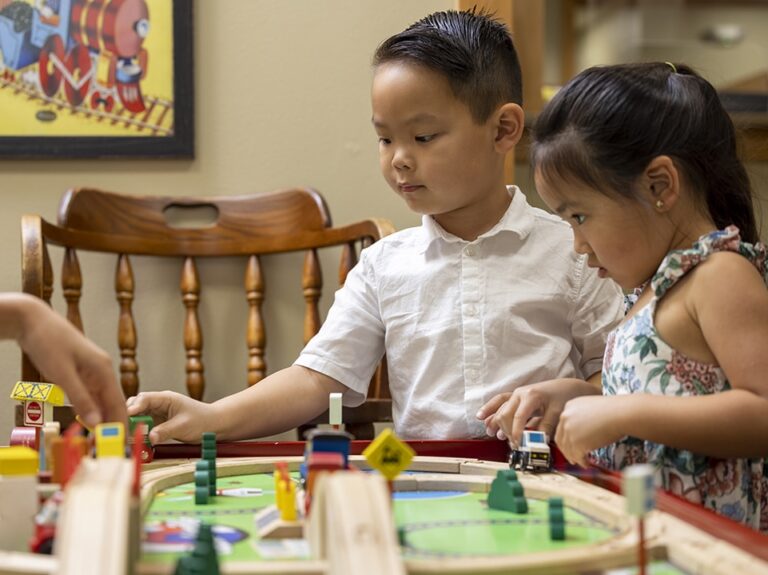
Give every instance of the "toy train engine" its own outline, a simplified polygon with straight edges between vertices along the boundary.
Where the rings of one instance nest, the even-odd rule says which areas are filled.
[[[139,80],[145,75],[148,60],[146,50],[141,47],[149,31],[149,17],[147,5],[144,0],[81,0],[73,4],[71,38],[81,46],[85,47],[92,53],[103,53],[109,60],[107,87],[116,87],[119,99],[126,109],[135,113],[143,111],[145,107],[140,89]],[[95,93],[92,104],[98,104],[101,95]]]
[[[21,0],[15,0],[0,10],[0,48],[6,68],[20,70],[37,62],[40,89],[51,98],[63,87],[66,99],[72,106],[78,106],[88,99],[92,108],[103,107],[110,112],[117,98],[129,112],[138,113],[145,109],[139,81],[146,75],[148,55],[143,43],[149,31],[149,12],[145,0],[35,0],[35,6]]]

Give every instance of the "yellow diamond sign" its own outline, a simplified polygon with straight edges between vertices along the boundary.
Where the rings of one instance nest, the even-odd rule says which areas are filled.
[[[398,438],[391,429],[387,428],[376,437],[362,453],[371,467],[377,470],[390,482],[408,467],[414,456],[415,452],[405,443]]]

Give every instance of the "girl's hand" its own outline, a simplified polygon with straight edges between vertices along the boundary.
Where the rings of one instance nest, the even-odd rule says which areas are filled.
[[[595,387],[587,381],[571,378],[567,379],[563,378],[521,386],[513,392],[499,394],[482,406],[476,416],[484,422],[487,434],[502,439],[508,439],[511,444],[518,445],[526,426],[533,427],[546,433],[551,439],[558,424],[558,420],[565,404],[571,398],[586,394],[598,393]]]
[[[621,402],[627,397],[617,396],[603,396],[595,395],[575,398],[567,402],[560,415],[560,419],[555,438],[555,442],[560,450],[570,463],[586,467],[588,463],[588,454],[593,450],[619,440],[625,434],[621,430]]]

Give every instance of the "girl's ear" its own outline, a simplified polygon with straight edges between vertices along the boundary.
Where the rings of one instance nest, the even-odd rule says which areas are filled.
[[[517,144],[522,136],[524,127],[524,113],[522,109],[519,105],[512,103],[506,103],[498,108],[493,118],[496,132],[494,141],[497,151],[505,154],[513,149]]]
[[[647,199],[657,212],[666,212],[676,204],[680,196],[680,173],[670,156],[662,155],[654,158],[647,166],[643,174],[644,189]]]

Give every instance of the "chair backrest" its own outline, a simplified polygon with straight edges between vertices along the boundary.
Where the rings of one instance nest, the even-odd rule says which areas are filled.
[[[66,302],[67,318],[80,329],[84,329],[79,305],[83,289],[83,280],[77,251],[116,253],[115,294],[118,304],[118,344],[120,352],[120,381],[126,396],[135,395],[140,389],[136,329],[132,306],[135,280],[130,258],[135,255],[177,257],[183,261],[180,283],[182,301],[185,308],[184,331],[186,386],[190,396],[201,400],[205,387],[201,327],[198,315],[201,285],[195,260],[202,257],[245,256],[244,281],[248,312],[245,340],[249,352],[244,381],[251,386],[265,377],[265,329],[262,305],[264,298],[264,282],[261,255],[303,251],[302,287],[305,304],[303,327],[303,342],[308,341],[320,328],[319,302],[323,281],[318,249],[342,246],[338,275],[340,285],[357,261],[357,251],[395,230],[388,220],[372,218],[342,227],[333,227],[327,205],[321,194],[312,189],[298,188],[267,193],[226,197],[175,197],[123,195],[94,189],[67,190],[61,201],[56,226],[35,215],[23,215],[22,220],[22,290],[50,302],[54,287],[54,275],[48,248],[55,245],[64,248],[61,273],[61,289]],[[169,222],[175,211],[206,211],[213,216],[205,225],[190,227]],[[372,384],[369,397],[375,400],[390,398],[384,362]],[[40,381],[40,375],[25,356],[22,362],[22,379]],[[368,417],[381,417],[384,410],[376,408]]]

